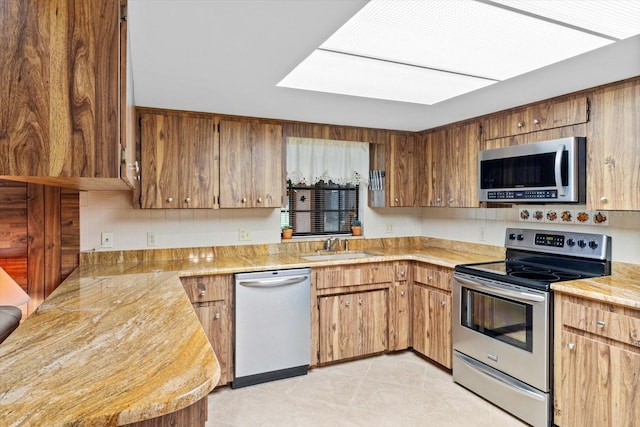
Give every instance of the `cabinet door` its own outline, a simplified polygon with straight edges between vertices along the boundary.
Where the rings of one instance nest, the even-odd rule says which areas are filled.
[[[179,208],[214,208],[214,190],[215,123],[213,118],[193,117],[181,117],[179,121],[179,179],[180,195]]]
[[[555,376],[554,421],[558,426],[634,426],[640,418],[640,408],[637,391],[640,387],[640,354],[581,336],[564,330],[561,334],[560,354],[556,356],[556,370],[560,368],[560,374]]]
[[[214,208],[215,191],[213,187],[215,171],[215,123],[213,118],[196,117],[168,114],[142,113],[141,118],[141,208]]]
[[[411,319],[410,315],[411,311],[410,302],[410,285],[406,283],[396,284],[393,288],[392,298],[394,303],[392,317],[389,322],[390,349],[398,351],[406,349],[410,346],[411,330]]]
[[[636,79],[631,82],[600,90],[594,94],[592,105],[593,113],[587,144],[588,157],[587,164],[587,207],[591,209],[616,210],[640,210],[640,192],[637,187],[640,180],[640,123],[640,81]]]
[[[478,178],[478,156],[480,129],[479,123],[475,122],[469,124],[453,126],[449,131],[448,150],[446,156],[446,162],[447,168],[443,174],[446,185],[447,206],[452,207],[478,207],[479,203],[477,194]]]
[[[451,334],[451,297],[449,293],[422,286],[414,283],[412,296],[413,306],[413,331],[412,342],[414,350],[419,352],[448,368],[452,367],[451,358],[452,351]]]
[[[179,154],[179,120],[177,116],[169,116],[161,114],[142,114],[141,121],[141,208],[178,208],[180,203]]]
[[[319,351],[320,355],[319,362],[326,363],[386,351],[388,347],[387,293],[385,289],[377,291],[364,292],[333,296],[319,297],[319,321],[320,327],[319,334],[320,346]]]
[[[282,205],[283,187],[283,148],[282,129],[280,125],[222,120],[220,124],[220,206],[224,208],[271,207],[278,207]]]
[[[330,296],[319,298],[319,322],[320,326],[319,335],[319,362],[323,363],[335,361],[356,356],[359,354],[357,347],[358,333],[358,316],[357,301],[354,294]]]
[[[119,2],[111,0],[71,1],[3,0],[0,4],[0,72],[2,76],[0,112],[0,139],[0,175],[19,176],[119,178],[119,83],[120,19]]]
[[[253,206],[258,207],[272,208],[282,206],[284,190],[283,143],[284,142],[281,125],[267,124],[252,125],[252,132],[253,136],[252,141],[252,193]]]
[[[446,184],[446,171],[448,167],[446,162],[447,156],[448,132],[446,128],[438,131],[427,134],[422,148],[421,155],[422,160],[418,168],[419,174],[420,202],[421,206],[446,206],[445,198],[448,187]]]
[[[231,380],[231,355],[230,351],[231,335],[231,331],[229,317],[230,313],[227,304],[223,301],[213,301],[193,304],[194,309],[200,321],[219,362],[221,373],[220,380],[218,386],[223,385]]]
[[[389,148],[387,174],[389,197],[388,207],[412,207],[416,205],[416,140],[415,136],[399,135],[391,134],[389,141]]]

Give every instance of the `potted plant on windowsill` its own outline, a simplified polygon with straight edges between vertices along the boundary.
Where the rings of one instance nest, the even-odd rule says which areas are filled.
[[[291,239],[293,230],[292,226],[288,225],[284,225],[283,227],[282,225],[282,238],[285,239]]]
[[[362,234],[362,226],[361,221],[357,219],[353,219],[351,222],[352,235],[355,236],[361,236]]]

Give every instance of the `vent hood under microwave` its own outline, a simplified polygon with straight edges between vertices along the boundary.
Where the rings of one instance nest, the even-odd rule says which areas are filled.
[[[478,158],[478,194],[480,202],[513,203],[584,203],[586,196],[586,137],[569,137],[553,140],[480,151]]]

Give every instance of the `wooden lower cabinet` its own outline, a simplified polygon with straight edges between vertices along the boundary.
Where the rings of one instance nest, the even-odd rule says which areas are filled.
[[[217,386],[225,385],[233,379],[232,354],[232,296],[233,275],[219,275],[215,276],[182,277],[182,282],[198,317],[209,340],[219,363],[221,373],[219,382]]]
[[[412,297],[412,345],[414,350],[424,355],[450,369],[452,367],[451,310],[452,299],[451,290],[452,270],[447,268],[420,264],[415,264],[414,269],[414,279]]]
[[[615,306],[583,299],[556,294],[555,305],[556,316],[554,358],[554,423],[559,426],[613,426],[637,426],[640,419],[640,311]]]
[[[319,363],[327,363],[386,351],[388,347],[388,289],[378,290],[337,295],[323,296],[318,298],[319,319]]]

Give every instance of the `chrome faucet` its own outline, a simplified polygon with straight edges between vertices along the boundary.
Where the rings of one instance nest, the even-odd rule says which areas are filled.
[[[340,249],[340,238],[336,237],[333,238],[328,238],[325,243],[325,249],[326,251],[330,251],[334,250],[333,247],[336,241],[338,244],[338,249]]]

